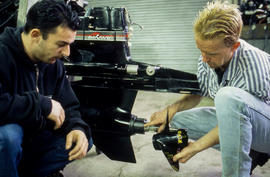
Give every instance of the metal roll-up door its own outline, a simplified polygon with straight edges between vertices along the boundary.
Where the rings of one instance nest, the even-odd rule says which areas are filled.
[[[207,0],[132,0],[126,1],[128,0],[89,0],[89,6],[94,7],[104,6],[117,7],[125,7],[127,8],[133,22],[137,23],[144,27],[141,31],[139,26],[133,25],[134,31],[131,40],[132,44],[131,51],[132,60],[155,64],[160,64],[163,66],[185,71],[195,73],[197,69],[197,63],[200,52],[196,47],[193,35],[192,24],[196,15],[206,4]]]

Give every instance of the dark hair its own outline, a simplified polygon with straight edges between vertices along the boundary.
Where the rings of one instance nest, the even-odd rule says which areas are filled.
[[[78,28],[80,20],[76,12],[71,10],[71,7],[64,2],[66,1],[60,0],[40,0],[31,7],[28,12],[25,26],[24,27],[24,31],[25,33],[29,33],[32,29],[36,28],[40,29],[43,38],[46,39],[49,33],[54,33],[56,28],[60,25],[69,27],[70,29],[75,30]]]

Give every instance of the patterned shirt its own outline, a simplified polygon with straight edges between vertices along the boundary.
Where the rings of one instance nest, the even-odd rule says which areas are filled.
[[[246,91],[259,98],[268,104],[270,104],[270,55],[267,53],[249,44],[243,40],[240,40],[240,45],[234,53],[233,57],[223,75],[222,79],[220,83],[218,81],[218,76],[214,69],[210,68],[207,63],[203,63],[201,55],[199,59],[197,76],[201,91],[202,96],[210,97],[214,99],[216,94],[220,88],[227,86],[235,87],[240,88]]]

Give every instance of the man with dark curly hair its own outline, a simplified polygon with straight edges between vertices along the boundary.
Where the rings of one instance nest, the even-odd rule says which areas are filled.
[[[41,0],[34,4],[29,10],[24,28],[18,28],[18,29],[7,27],[4,32],[0,35],[0,138],[0,177],[43,177],[55,174],[54,176],[60,175],[59,171],[72,161],[84,157],[89,149],[92,145],[92,141],[89,127],[81,118],[79,110],[79,103],[65,74],[63,63],[60,59],[70,54],[70,44],[74,42],[76,34],[76,30],[79,24],[79,18],[64,1],[58,0]]]

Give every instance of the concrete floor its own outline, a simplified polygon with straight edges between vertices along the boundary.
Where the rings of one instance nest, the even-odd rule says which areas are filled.
[[[127,163],[116,161],[112,161],[103,154],[97,155],[94,148],[92,148],[84,159],[75,161],[68,165],[64,170],[65,177],[166,177],[221,177],[221,163],[220,152],[210,148],[198,154],[184,164],[180,164],[180,170],[178,173],[172,169],[161,151],[157,151],[153,148],[152,141],[153,133],[147,133],[144,135],[135,135],[131,137],[136,157],[137,163]],[[163,108],[167,105],[172,103],[179,98],[180,94],[167,93],[149,92],[139,91],[132,112],[139,117],[149,119],[152,113]],[[252,177],[270,177],[270,161],[262,167],[257,167],[253,172]],[[209,100],[205,99],[199,106],[210,105],[214,104]]]

